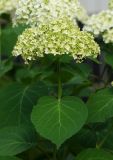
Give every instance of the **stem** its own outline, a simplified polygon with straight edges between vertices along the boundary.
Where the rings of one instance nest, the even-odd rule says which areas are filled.
[[[53,154],[53,160],[57,160],[57,147],[55,146]]]
[[[1,65],[1,44],[0,44],[0,65]],[[2,31],[1,31],[1,24],[0,24],[0,38],[2,36]],[[1,40],[0,40],[1,41]],[[2,43],[2,42],[1,42]]]
[[[64,148],[64,154],[63,152],[62,160],[65,160],[68,154],[68,147],[66,145]]]
[[[60,102],[62,95],[62,85],[61,78],[61,74],[60,61],[58,59],[58,69],[57,67],[58,73],[58,101]],[[53,160],[57,160],[57,147],[55,146],[53,154]]]
[[[48,154],[44,149],[39,146],[37,146],[37,149],[43,153],[47,158],[49,160],[51,160],[50,156]]]
[[[60,63],[59,61],[58,63],[58,100],[61,100],[62,94],[62,87],[61,76]]]

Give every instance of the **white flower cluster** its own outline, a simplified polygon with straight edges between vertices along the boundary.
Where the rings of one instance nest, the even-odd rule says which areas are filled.
[[[92,33],[96,36],[99,36],[97,35],[101,34],[106,31],[113,27],[113,11],[111,10],[105,10],[107,11],[103,11],[98,14],[94,15],[93,15],[88,19],[84,28],[84,30]]]
[[[16,24],[20,23],[24,23],[31,26],[31,28],[26,29],[23,33],[23,34],[18,37],[18,40],[16,45],[13,51],[13,55],[17,56],[21,55],[25,61],[26,62],[37,59],[37,57],[42,57],[46,54],[60,55],[64,54],[68,54],[78,61],[79,62],[81,62],[84,58],[89,57],[91,57],[96,58],[100,51],[98,44],[94,41],[94,37],[90,34],[86,32],[82,31],[81,32],[76,24],[75,26],[75,18],[79,20],[84,22],[86,21],[88,17],[84,8],[80,6],[80,4],[78,0],[20,0],[18,8],[16,12],[15,23]]]
[[[75,18],[85,24],[85,23],[88,19],[89,17],[86,10],[83,6],[80,5],[79,8],[76,13]]]
[[[0,0],[0,14],[4,13],[8,13],[11,12],[15,10],[18,3],[18,0]]]
[[[111,29],[107,30],[109,31],[104,32],[102,36],[103,36],[103,39],[105,43],[113,43],[113,28]]]
[[[108,3],[109,9],[113,10],[113,0],[109,0],[109,5]]]
[[[16,11],[16,15],[14,20],[14,24],[23,23],[27,24],[31,26],[36,26],[40,24],[41,23],[45,22],[49,22],[55,19],[56,18],[61,18],[65,16],[70,17],[68,18],[73,19],[76,17],[81,20],[85,21],[85,20],[87,17],[87,15],[84,9],[80,6],[80,2],[77,0],[19,0],[19,4]]]
[[[100,51],[98,44],[94,41],[94,37],[89,33],[82,31],[79,30],[79,29],[70,19],[66,18],[59,18],[61,19],[56,19],[52,21],[48,24],[41,24],[37,27],[31,28],[25,30],[22,35],[19,36],[18,41],[13,51],[13,55],[18,56],[16,55],[21,55],[26,62],[36,59],[39,57],[43,57],[45,53],[46,54],[50,54],[57,55],[68,54],[78,61],[79,62],[83,61],[81,60],[87,57],[91,57],[96,58]]]
[[[96,36],[100,36],[102,37],[104,42],[107,43],[113,43],[113,0],[109,0],[109,1],[108,5],[109,9],[101,12],[99,14],[93,15],[86,21],[86,26],[85,24],[84,30],[92,33]]]
[[[113,43],[113,25],[111,28],[105,31],[102,35],[103,39],[105,43]],[[113,0],[109,0],[108,6],[111,11],[113,11]]]

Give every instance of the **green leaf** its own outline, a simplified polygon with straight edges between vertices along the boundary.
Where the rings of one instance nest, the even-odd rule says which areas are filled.
[[[113,119],[109,119],[106,123],[102,123],[103,125],[103,129],[101,125],[100,127],[100,130],[99,130],[97,135],[98,137],[97,136],[98,140],[97,145],[101,144],[102,141],[103,145],[102,143],[103,148],[107,148],[107,150],[111,150],[112,152],[113,148]]]
[[[13,64],[12,61],[6,60],[5,60],[1,62],[0,65],[0,77],[1,77],[13,68]]]
[[[73,58],[71,56],[64,54],[65,55],[60,55],[59,60],[61,63],[70,63],[71,60],[72,62]]]
[[[96,58],[88,57],[89,59],[97,64],[102,64],[102,62],[101,62]]]
[[[22,152],[29,149],[30,148],[36,145],[36,134],[33,129],[25,126],[20,126],[22,127],[9,127],[1,129],[0,130],[0,156],[12,156]]]
[[[79,72],[77,73],[80,73],[84,78],[88,78],[91,72],[92,72],[92,67],[91,69],[90,65],[84,63],[80,63],[79,65],[79,63],[75,65],[74,68],[75,69]]]
[[[19,83],[14,83],[0,90],[0,127],[8,126],[13,125],[20,125],[24,123],[26,123],[26,124],[30,122],[30,116],[32,109],[32,107],[36,104],[38,97],[42,96],[43,95],[47,95],[48,91],[48,88],[43,84],[39,83],[33,84],[35,85],[26,86]]]
[[[105,148],[113,150],[113,129],[111,133],[110,132],[108,138],[106,140],[103,145],[104,148],[105,146]],[[108,133],[107,131],[105,135],[104,133],[102,136],[103,139]]]
[[[107,120],[109,118],[113,117],[113,89],[104,89],[100,91],[99,91],[91,96],[88,101],[87,103],[88,109],[88,122],[103,122]]]
[[[88,149],[84,151],[79,154],[75,159],[76,160],[113,160],[113,155],[108,152],[107,152],[103,150],[92,149]]]
[[[70,152],[77,154],[78,152],[79,151],[84,148],[93,147],[97,146],[96,145],[97,138],[95,132],[91,131],[91,129],[88,129],[84,128],[82,129],[75,135],[70,139],[68,143],[69,149],[70,150],[72,151]]]
[[[20,26],[12,28],[14,27],[10,26],[6,27],[6,28],[1,30],[1,36],[0,34],[1,44],[1,52],[3,56],[4,54],[7,55],[11,55],[11,53],[15,45],[19,34],[23,33],[21,32],[26,28],[24,26]]]
[[[69,81],[68,83],[71,84],[83,84],[84,81],[88,82],[86,81],[88,81],[88,77],[90,76],[91,71],[91,67],[86,64],[74,64],[74,66],[73,67],[67,66],[69,67],[65,67],[65,71],[66,70],[72,74],[73,76]]]
[[[21,159],[17,157],[13,157],[9,156],[7,157],[0,157],[0,160],[21,160]]]
[[[85,123],[85,122],[87,118],[87,109],[85,105],[80,99],[73,97],[65,97],[60,100],[58,100],[53,97],[43,97],[39,99],[38,103],[34,108],[32,112],[32,116],[31,118],[34,125],[36,129],[41,135],[50,140],[57,145],[58,149],[62,143],[80,130]]]
[[[26,79],[33,79],[37,76],[41,74],[41,70],[39,69],[38,71],[37,67],[35,68],[30,69],[26,67],[24,68],[25,67],[22,68],[18,70],[17,69],[16,76],[17,81],[20,81]]]
[[[113,53],[106,53],[105,56],[105,62],[113,68]]]

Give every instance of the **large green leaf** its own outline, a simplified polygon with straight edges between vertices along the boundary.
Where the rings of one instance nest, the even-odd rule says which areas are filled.
[[[13,157],[9,156],[7,157],[0,157],[0,160],[21,160],[21,159],[17,157]]]
[[[0,130],[0,155],[3,156],[10,156],[15,155],[24,151],[36,145],[36,134],[33,129],[25,126],[20,126],[22,127],[9,127],[1,129]]]
[[[36,129],[41,135],[50,140],[58,146],[56,147],[60,147],[60,146],[65,140],[69,138],[80,130],[85,123],[85,122],[87,118],[87,109],[85,105],[80,99],[73,97],[65,97],[61,100],[60,101],[52,97],[43,97],[39,99],[38,103],[34,108],[32,114],[32,121]]]
[[[104,90],[99,91],[91,96],[89,99],[87,104],[89,113],[88,122],[103,122],[107,119],[113,117],[113,89],[102,89]]]
[[[74,159],[76,160],[113,160],[113,155],[103,150],[92,149],[88,149],[80,153],[77,157],[77,158]]]
[[[29,123],[30,121],[30,114],[32,110],[33,104],[34,106],[37,101],[37,98],[43,95],[47,95],[48,90],[47,87],[46,88],[44,84],[37,83],[33,85],[27,86],[23,85],[19,83],[15,83],[17,84],[12,84],[8,86],[7,87],[0,90],[0,127],[8,126],[13,125],[20,125],[24,123]]]

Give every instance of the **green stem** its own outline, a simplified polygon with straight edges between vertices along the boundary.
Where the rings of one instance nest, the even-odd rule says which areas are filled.
[[[1,54],[3,54],[1,53],[1,44],[0,44],[0,65],[1,65]],[[0,24],[0,38],[2,36],[2,31],[1,31],[1,24]],[[0,41],[2,41],[0,40]],[[3,43],[1,42],[1,43]]]
[[[65,160],[68,154],[68,147],[66,145],[64,148],[64,154],[63,152],[62,160]]]
[[[58,62],[58,100],[61,100],[62,94],[62,86],[61,77],[61,73],[60,62]]]
[[[53,160],[57,160],[57,147],[55,146],[53,154]]]
[[[60,102],[62,95],[62,87],[61,76],[61,72],[60,61],[58,59],[58,69],[57,67],[58,73],[58,101]],[[57,147],[55,146],[53,154],[53,160],[57,160]]]
[[[44,149],[39,146],[37,146],[37,149],[41,152],[46,156],[48,160],[52,160],[51,159],[49,155]]]

